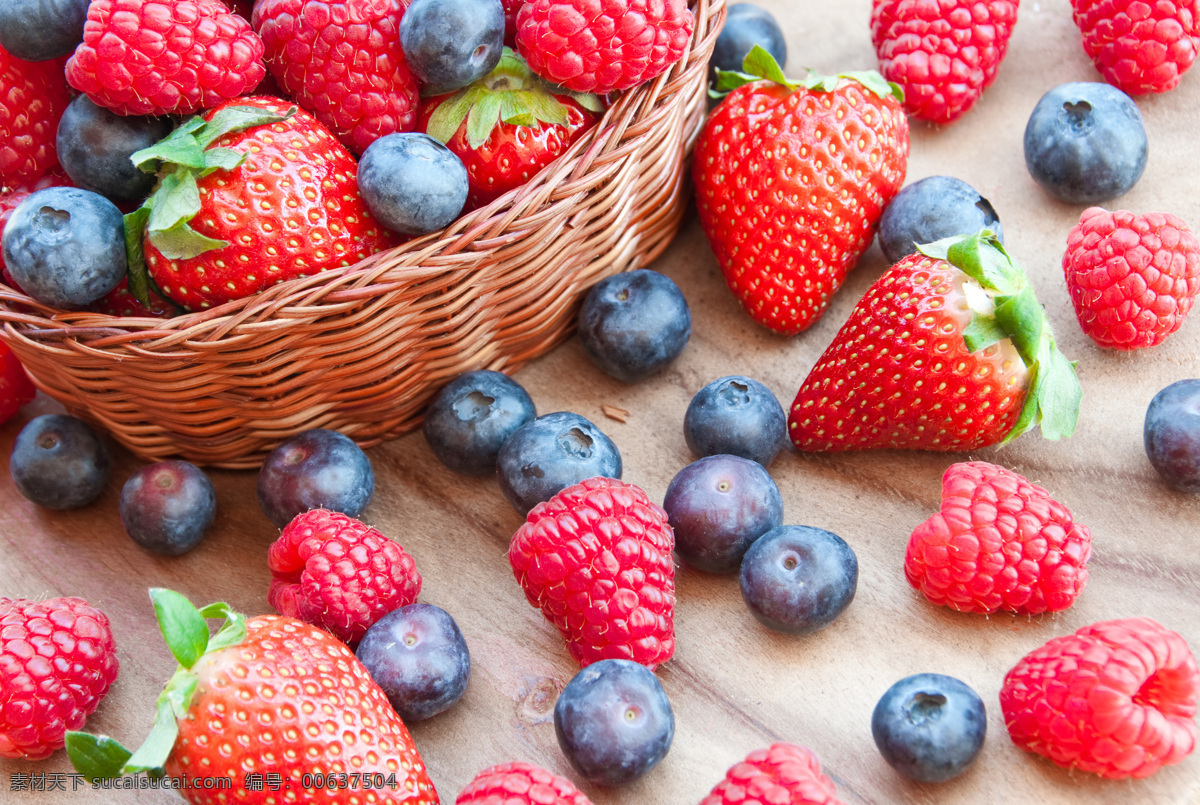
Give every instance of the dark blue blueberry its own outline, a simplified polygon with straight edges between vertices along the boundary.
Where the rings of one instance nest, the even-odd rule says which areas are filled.
[[[411,70],[424,84],[423,93],[439,94],[463,87],[486,75],[496,67],[502,55],[505,24],[502,0],[413,0],[404,12],[400,25],[400,39],[405,58]]]
[[[507,500],[523,516],[538,503],[547,500],[563,489],[586,479],[599,476],[620,479],[622,471],[621,455],[612,440],[586,418],[571,412],[556,412],[539,417],[516,430],[503,444],[497,457],[497,474],[500,487]]]
[[[974,234],[983,229],[991,230],[999,240],[1004,241],[1001,223],[992,205],[967,183],[949,176],[931,176],[913,183],[902,189],[886,207],[880,220],[879,242],[885,256],[891,264],[916,251],[916,246],[930,243],[950,236]]]
[[[1073,82],[1057,86],[1043,96],[1033,110],[1024,133],[1025,164],[1033,178],[1046,192],[1063,201],[1080,204],[1100,202],[1120,196],[1132,188],[1144,171],[1148,155],[1148,141],[1141,113],[1134,101],[1122,91],[1106,83],[1090,82]]]
[[[29,61],[44,61],[68,55],[83,41],[83,31],[90,0],[1,0],[0,5],[0,47],[15,57]]]
[[[3,233],[3,254],[6,265],[13,278],[28,295],[45,305],[66,309],[84,307],[109,293],[126,276],[127,264],[123,215],[112,202],[97,193],[76,188],[52,187],[32,193],[14,209]]]
[[[1144,423],[1144,447],[1149,461],[1162,478],[1173,487],[1185,492],[1200,492],[1200,379],[1184,379],[1176,382],[1159,391],[1148,406]]]
[[[902,775],[918,781],[934,783],[948,780],[963,773],[972,765],[982,748],[986,733],[986,716],[984,703],[973,689],[956,678],[939,674],[923,673],[904,678],[890,687],[875,706],[871,724],[874,741],[885,760]]]
[[[686,442],[696,456],[723,454],[736,455],[756,461],[766,467],[771,463],[786,440],[786,416],[777,398],[764,384],[744,376],[727,376],[711,382],[694,396],[686,411],[683,425]]]
[[[257,491],[260,507],[273,524],[281,528],[290,522],[296,515],[314,508],[323,508],[358,517],[373,497],[375,483],[373,469],[367,456],[349,437],[328,429],[311,429],[287,439],[266,456],[258,477]]]
[[[675,535],[675,551],[681,560],[693,567],[710,572],[731,572],[738,569],[747,550],[761,535],[782,525],[782,497],[777,485],[763,466],[756,461],[732,455],[715,455],[702,458],[685,467],[673,478],[666,491],[663,506]]]
[[[652,375],[674,360],[685,348],[691,333],[691,316],[686,300],[677,285],[665,275],[645,268],[607,277],[596,284],[586,296],[578,316],[578,328],[582,343],[589,356],[603,371],[627,383],[633,383]]]
[[[119,512],[122,525],[133,540],[152,552],[168,555],[180,555],[196,547],[213,521],[216,511],[216,493],[208,476],[200,469],[187,461],[169,460],[141,467],[128,480],[122,489]]]
[[[390,230],[401,234],[418,235],[435,231],[448,225],[458,217],[466,201],[468,190],[467,171],[460,159],[442,143],[423,133],[406,132],[389,134],[372,142],[363,154],[359,164],[357,179],[359,190],[372,215]]]
[[[854,551],[839,536],[823,529],[806,526],[786,525],[774,529],[763,535],[750,546],[743,559],[740,578],[742,596],[755,617],[766,626],[781,632],[800,634],[816,631],[830,624],[850,605],[857,591],[858,563]]]
[[[535,405],[526,390],[518,383],[502,373],[486,370],[462,373],[441,389],[428,406],[424,417],[423,433],[434,455],[449,468],[459,473],[478,476],[494,473],[499,450],[507,438],[520,427],[536,418]]]
[[[38,416],[25,425],[17,436],[10,458],[10,472],[18,490],[22,495],[39,506],[58,510],[75,509],[91,503],[103,492],[110,474],[110,454],[98,434],[82,421],[71,416],[51,414]]]
[[[728,6],[726,19],[715,43],[710,62],[710,75],[718,69],[726,71],[741,71],[744,59],[755,44],[759,45],[769,52],[781,67],[785,66],[787,55],[786,40],[779,24],[769,11],[752,3],[736,3]]]
[[[156,143],[172,132],[172,121],[167,117],[120,115],[97,105],[84,95],[78,95],[66,108],[57,128],[56,149],[59,162],[76,186],[98,193],[114,201],[138,202],[145,198],[153,187],[155,175],[138,169],[130,158],[133,153]]]
[[[607,659],[593,663],[576,674],[560,693],[554,709],[554,724],[560,746],[576,770],[593,784],[619,787],[645,774],[660,762],[669,750],[674,734],[674,716],[667,696],[656,676],[644,666],[628,660]]]
[[[356,648],[356,655],[386,695],[397,713],[405,723],[427,719],[448,709],[460,699],[468,684],[470,673],[470,657],[466,643],[456,621],[444,610],[431,604],[417,603],[389,612],[369,628]]]

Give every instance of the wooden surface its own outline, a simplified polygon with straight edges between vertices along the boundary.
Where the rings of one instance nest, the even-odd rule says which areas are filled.
[[[1102,619],[1150,615],[1200,648],[1200,498],[1175,492],[1160,482],[1142,452],[1144,408],[1159,389],[1178,379],[1200,376],[1200,313],[1159,349],[1127,355],[1099,351],[1081,334],[1070,307],[1059,266],[1064,242],[1083,207],[1055,202],[1039,190],[1024,169],[1021,140],[1027,116],[1040,95],[1061,81],[1097,79],[1079,44],[1066,0],[1025,4],[1000,77],[975,109],[950,128],[914,124],[908,181],[938,173],[964,178],[992,201],[1002,220],[1009,250],[1030,272],[1066,355],[1078,361],[1085,397],[1077,434],[1058,444],[1028,434],[1006,449],[966,455],[884,452],[829,456],[784,452],[770,468],[785,497],[785,522],[825,527],[843,536],[858,553],[861,572],[857,598],[841,619],[819,634],[797,638],[771,633],[753,620],[741,601],[736,578],[678,570],[677,653],[659,672],[678,719],[674,746],[658,768],[622,791],[583,787],[597,805],[696,803],[745,753],[783,739],[815,751],[846,803],[1200,803],[1200,754],[1143,781],[1109,781],[1065,771],[1013,747],[1003,726],[996,697],[1004,674],[1020,657],[1049,639]],[[524,600],[505,561],[507,543],[520,521],[491,480],[466,480],[439,466],[418,433],[369,450],[377,475],[377,494],[363,517],[411,551],[426,581],[421,598],[454,614],[470,646],[474,671],[465,697],[453,710],[411,729],[445,803],[477,772],[497,762],[523,758],[576,778],[556,744],[551,715],[556,693],[577,670],[553,629]],[[224,599],[247,613],[267,613],[265,550],[277,533],[256,507],[254,473],[214,472],[220,510],[214,529],[199,548],[183,558],[159,558],[141,551],[123,533],[117,515],[120,486],[139,463],[118,450],[112,483],[100,501],[75,513],[44,512],[18,496],[6,472],[0,480],[0,595],[33,597],[69,594],[87,598],[110,616],[121,656],[121,677],[88,725],[135,745],[151,726],[154,696],[175,665],[158,638],[145,590],[151,585],[171,586],[200,603]],[[692,459],[682,436],[682,416],[693,393],[718,376],[742,372],[765,382],[787,407],[801,380],[885,262],[873,246],[817,326],[792,339],[770,335],[743,315],[729,294],[692,214],[671,250],[653,266],[679,283],[693,311],[693,339],[680,359],[662,374],[632,387],[610,379],[591,365],[575,339],[517,374],[543,413],[570,409],[590,418],[615,440],[624,457],[624,476],[660,501],[673,475]],[[970,457],[1001,463],[1051,490],[1094,534],[1091,583],[1072,610],[1046,617],[968,616],[932,606],[910,589],[901,572],[904,546],[911,529],[938,507],[940,475],[950,463]],[[906,782],[884,763],[870,739],[870,713],[884,689],[904,675],[927,671],[956,675],[979,691],[988,709],[988,740],[974,769],[939,787]],[[1196,168],[1200,81],[1199,69],[1168,95],[1139,99],[1150,137],[1150,161],[1140,184],[1110,207],[1174,213],[1200,227],[1200,175]],[[769,3],[788,33],[790,74],[805,65],[827,72],[873,67],[866,0],[794,4]],[[167,793],[75,792],[13,792],[13,773],[66,773],[70,767],[62,753],[43,763],[0,762],[0,802],[174,803]],[[0,453],[7,455],[23,422],[58,406],[41,398],[0,429]],[[604,417],[605,403],[630,412],[625,423]]]

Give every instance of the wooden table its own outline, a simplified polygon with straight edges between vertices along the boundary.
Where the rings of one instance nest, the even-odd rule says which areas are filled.
[[[1102,619],[1150,615],[1200,648],[1200,498],[1175,492],[1160,482],[1143,455],[1143,412],[1155,392],[1177,379],[1199,376],[1200,313],[1162,347],[1132,355],[1099,351],[1081,332],[1072,313],[1059,266],[1065,238],[1083,207],[1055,202],[1039,190],[1024,168],[1021,142],[1025,121],[1039,96],[1058,82],[1098,78],[1082,52],[1066,0],[1026,3],[998,79],[974,110],[949,128],[913,124],[908,180],[941,173],[962,177],[992,201],[1002,220],[1009,250],[1030,272],[1066,355],[1077,360],[1086,398],[1076,435],[1058,444],[1029,434],[1002,451],[984,450],[970,456],[1003,464],[1047,488],[1093,530],[1092,582],[1072,610],[1040,617],[962,615],[929,605],[902,578],[902,557],[909,531],[937,508],[942,471],[967,455],[891,452],[839,455],[782,454],[770,468],[785,499],[785,522],[821,526],[842,535],[856,550],[862,568],[856,600],[839,621],[811,637],[790,637],[770,632],[754,621],[740,599],[736,577],[678,570],[677,653],[659,672],[678,719],[674,745],[658,769],[621,791],[583,787],[597,805],[696,803],[745,753],[783,739],[814,750],[846,803],[1200,803],[1200,753],[1143,781],[1108,781],[1064,770],[1015,748],[1006,735],[996,699],[1003,676],[1020,657],[1049,639]],[[555,695],[577,670],[553,629],[524,600],[505,559],[509,538],[521,522],[492,481],[461,478],[437,464],[418,433],[370,450],[378,492],[363,517],[412,552],[426,581],[421,598],[454,614],[473,653],[473,675],[465,697],[453,710],[411,728],[445,803],[477,772],[494,763],[522,758],[575,778],[557,744],[551,719]],[[0,595],[34,597],[68,594],[88,598],[110,616],[120,653],[121,677],[87,726],[136,745],[151,726],[154,696],[175,666],[157,634],[145,588],[169,585],[200,603],[224,599],[247,613],[267,613],[265,550],[277,533],[257,508],[254,473],[213,472],[220,508],[214,529],[198,549],[182,558],[160,558],[139,550],[122,532],[117,513],[120,486],[140,462],[118,449],[112,483],[99,501],[80,511],[43,512],[17,494],[6,472],[0,480]],[[747,319],[728,292],[693,214],[668,252],[652,266],[678,282],[693,309],[694,333],[685,353],[662,374],[635,386],[615,382],[590,365],[576,339],[517,373],[543,413],[570,409],[590,418],[615,440],[624,455],[624,476],[660,501],[673,475],[692,459],[682,436],[682,416],[693,393],[718,376],[746,373],[766,383],[786,405],[855,302],[884,268],[883,255],[873,246],[817,326],[790,340],[770,334]],[[951,674],[974,686],[988,706],[989,738],[974,769],[939,787],[909,783],[886,766],[873,745],[868,721],[877,698],[901,676],[927,671]],[[1200,175],[1196,163],[1200,76],[1197,69],[1171,94],[1140,99],[1151,142],[1147,172],[1131,193],[1111,204],[1141,212],[1167,210],[1200,227]],[[866,0],[793,5],[769,2],[788,34],[792,75],[806,65],[828,72],[873,66]],[[0,802],[177,802],[167,793],[71,791],[70,766],[62,752],[43,763],[0,762]],[[20,427],[34,415],[61,409],[41,397],[0,430],[0,451],[6,456]],[[13,774],[44,774],[67,791],[12,791]],[[605,403],[630,412],[625,423],[602,414]]]

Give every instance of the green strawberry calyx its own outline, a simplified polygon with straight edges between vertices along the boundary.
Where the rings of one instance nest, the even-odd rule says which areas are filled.
[[[897,84],[887,81],[877,70],[855,71],[830,75],[822,75],[809,71],[809,75],[799,80],[787,78],[775,58],[761,45],[755,44],[744,58],[741,71],[716,70],[716,86],[708,91],[712,98],[721,98],[733,90],[746,84],[766,80],[782,85],[793,91],[801,88],[821,92],[832,92],[847,81],[855,81],[880,98],[885,99],[890,96],[901,102],[904,96],[902,88]]]
[[[923,255],[949,262],[978,283],[978,289],[969,283],[964,286],[969,306],[975,315],[962,334],[967,347],[973,353],[1006,338],[1010,339],[1027,367],[1030,381],[1018,420],[998,446],[1007,444],[1035,426],[1040,427],[1043,437],[1054,440],[1070,436],[1076,427],[1082,394],[1074,363],[1066,358],[1058,348],[1043,307],[1038,301],[1024,271],[1011,258],[992,232],[984,230],[974,235],[952,237],[917,247]]]
[[[67,754],[77,772],[91,781],[143,772],[159,777],[178,736],[178,721],[186,716],[200,679],[194,668],[203,657],[241,643],[247,635],[245,618],[220,601],[197,610],[182,594],[163,588],[152,588],[149,592],[161,633],[179,666],[158,698],[154,725],[142,745],[132,752],[110,737],[69,730],[66,736]],[[215,633],[211,633],[207,619],[221,619],[221,624]]]

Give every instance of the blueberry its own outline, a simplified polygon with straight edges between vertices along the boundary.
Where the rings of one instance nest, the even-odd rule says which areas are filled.
[[[563,489],[586,479],[599,476],[620,479],[622,471],[621,455],[612,440],[586,418],[571,412],[557,412],[541,416],[517,429],[503,444],[497,457],[497,475],[502,493],[518,513],[525,515],[538,503],[547,500]]]
[[[1150,462],[1162,479],[1175,488],[1185,492],[1200,492],[1200,379],[1184,379],[1176,382],[1159,391],[1152,400],[1146,412],[1143,434],[1145,451]]]
[[[467,171],[460,158],[442,143],[423,133],[406,132],[389,134],[372,142],[363,154],[359,164],[357,180],[361,195],[373,216],[393,232],[410,235],[425,234],[443,228],[457,218],[466,202],[468,187]]]
[[[740,579],[742,596],[754,616],[766,626],[781,632],[800,634],[816,631],[830,624],[849,606],[855,596],[858,576],[858,563],[854,551],[839,536],[823,529],[807,526],[786,525],[769,531],[752,544],[743,558]]]
[[[258,476],[257,491],[260,507],[274,525],[281,528],[290,522],[296,515],[314,508],[323,508],[358,517],[373,497],[375,483],[373,469],[367,456],[349,437],[328,429],[311,429],[289,438],[270,452],[265,459]]]
[[[495,472],[498,453],[505,440],[516,430],[536,417],[535,405],[526,390],[518,383],[502,373],[481,369],[459,375],[439,391],[426,409],[423,428],[425,438],[435,456],[450,469],[466,475],[487,475]]]
[[[123,216],[113,203],[97,193],[71,187],[50,187],[31,194],[14,209],[3,232],[3,256],[9,272],[22,289],[39,302],[57,308],[81,308],[106,295],[126,276],[127,266]]]
[[[949,176],[931,176],[913,183],[902,189],[885,208],[879,224],[879,240],[883,253],[889,262],[893,263],[916,251],[916,246],[930,243],[951,236],[975,233],[986,228],[1002,241],[1003,235],[1001,223],[992,205],[967,183]]]
[[[356,648],[356,655],[386,695],[395,710],[405,723],[427,719],[448,709],[460,699],[466,689],[470,674],[470,657],[466,643],[456,622],[445,610],[430,604],[416,603],[391,611],[369,628]]]
[[[904,776],[922,782],[941,782],[960,775],[970,767],[982,749],[986,733],[986,715],[983,701],[973,689],[956,678],[940,674],[923,673],[905,677],[890,687],[879,700],[873,712],[871,726],[875,743],[885,760]]]
[[[505,23],[502,0],[413,0],[404,12],[400,25],[401,46],[410,69],[424,85],[423,94],[436,95],[463,87],[486,75],[496,67],[502,55]]]
[[[782,524],[782,497],[777,485],[763,466],[756,461],[732,455],[715,455],[702,458],[686,466],[673,478],[666,491],[663,506],[675,535],[675,551],[681,560],[693,567],[710,572],[731,572],[738,569],[747,550],[756,539]]]
[[[582,343],[589,356],[603,371],[627,383],[633,383],[652,375],[674,360],[685,348],[691,333],[691,316],[686,300],[677,285],[663,274],[647,269],[639,269],[608,277],[596,284],[585,297],[578,318],[578,328]]]
[[[726,71],[741,71],[745,57],[755,44],[759,45],[769,52],[781,67],[785,65],[787,58],[786,40],[779,24],[769,11],[752,3],[736,3],[728,6],[726,20],[716,40],[710,61],[710,76],[718,69]]]
[[[1148,158],[1148,141],[1141,112],[1129,96],[1109,84],[1094,82],[1073,82],[1057,86],[1043,96],[1033,110],[1024,133],[1024,151],[1027,168],[1037,183],[1049,194],[1065,202],[1088,204],[1114,198],[1130,190],[1142,175]]]
[[[122,489],[119,512],[122,525],[133,540],[152,552],[168,555],[180,555],[196,547],[213,521],[216,511],[216,495],[212,483],[202,470],[187,461],[169,460],[141,467],[127,481]]]
[[[60,164],[77,187],[98,193],[114,201],[137,202],[145,198],[153,188],[155,176],[139,169],[129,158],[133,153],[156,143],[172,132],[172,121],[167,117],[120,115],[97,105],[84,95],[79,95],[66,107],[57,129],[56,150]]]
[[[727,376],[711,382],[697,393],[690,402],[684,417],[684,436],[689,447],[696,456],[723,454],[736,455],[756,461],[766,467],[771,463],[786,440],[786,416],[778,400],[770,390],[760,382],[744,376]]]
[[[38,416],[25,425],[17,436],[10,458],[10,472],[19,492],[29,500],[42,507],[60,510],[80,508],[95,500],[104,490],[110,474],[110,455],[101,438],[87,425],[76,417],[52,414]]]
[[[3,0],[0,4],[0,46],[13,56],[28,61],[46,61],[70,54],[83,40],[83,31],[90,0]]]
[[[654,673],[642,665],[628,660],[608,659],[593,663],[576,674],[560,693],[554,709],[554,724],[560,746],[576,770],[591,782],[598,785],[617,786],[631,782],[649,771],[661,761],[669,749],[674,736],[674,716],[666,694]]]

